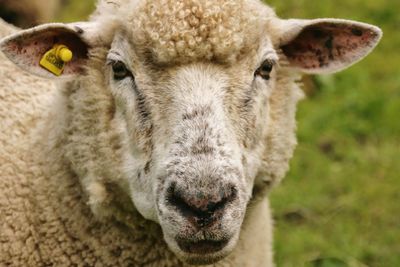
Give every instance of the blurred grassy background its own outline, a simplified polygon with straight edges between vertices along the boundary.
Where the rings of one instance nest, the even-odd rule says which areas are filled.
[[[341,73],[331,76],[315,77],[316,85],[314,92],[300,105],[298,114],[299,128],[298,134],[299,145],[291,165],[291,171],[282,184],[272,195],[272,205],[275,209],[276,223],[276,258],[278,267],[321,266],[350,266],[393,267],[400,266],[400,67],[400,36],[399,32],[400,24],[400,1],[390,0],[326,0],[322,1],[302,0],[268,1],[274,6],[281,17],[315,18],[320,17],[337,17],[358,20],[378,25],[384,30],[384,37],[375,51],[363,61]]]
[[[281,186],[272,193],[272,204],[276,221],[275,242],[277,267],[299,267],[304,266],[325,267],[332,266],[366,267],[400,267],[400,125],[399,121],[400,111],[400,17],[398,13],[400,9],[400,0],[326,0],[322,1],[308,0],[269,0],[268,3],[275,7],[280,16],[286,18],[293,17],[302,18],[335,17],[358,20],[378,25],[384,30],[384,38],[376,50],[366,59],[342,73],[331,76],[321,76],[308,78],[308,98],[300,104],[298,114],[299,128],[298,132],[299,144],[291,164],[291,170]],[[93,8],[93,0],[69,0],[61,10],[57,20],[68,22],[84,19]]]
[[[95,6],[96,0],[67,0],[60,9],[57,16],[60,21],[67,22],[72,22],[87,19],[88,15],[94,10]]]

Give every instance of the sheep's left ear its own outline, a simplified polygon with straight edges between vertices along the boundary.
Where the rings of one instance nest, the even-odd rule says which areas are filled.
[[[0,49],[10,60],[23,69],[31,73],[39,76],[51,78],[58,77],[71,77],[83,73],[86,60],[88,56],[88,50],[95,39],[93,32],[96,26],[90,23],[84,22],[83,23],[65,24],[60,23],[44,24],[30,29],[24,30],[3,39],[0,43]],[[69,60],[64,65],[62,72],[56,75],[41,65],[41,61],[48,51],[55,47],[55,45],[63,45],[71,52],[67,57]],[[54,57],[49,59],[50,63],[52,60],[56,69],[60,62],[54,62]]]
[[[335,19],[300,20],[292,19],[290,20],[280,20],[278,24],[279,26],[279,32],[284,33],[279,36],[279,45],[285,55],[291,66],[303,72],[316,74],[337,72],[348,67],[357,62],[369,54],[378,43],[382,36],[382,32],[378,27],[371,25],[354,21]]]

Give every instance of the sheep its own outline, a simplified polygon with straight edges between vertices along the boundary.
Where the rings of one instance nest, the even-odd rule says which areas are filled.
[[[53,23],[14,33],[1,41],[1,98],[0,113],[2,124],[0,154],[0,265],[11,266],[186,266],[194,264],[213,266],[273,266],[272,245],[272,221],[267,194],[285,175],[296,144],[295,106],[303,94],[297,82],[302,73],[331,73],[341,70],[362,59],[376,46],[382,35],[380,28],[359,22],[337,19],[287,20],[278,18],[271,8],[257,0],[105,0],[99,2],[89,21],[69,24]],[[54,50],[57,65],[64,70],[58,77],[38,63],[55,45],[63,45],[74,54],[72,60],[63,62]],[[15,31],[2,23],[1,33]]]
[[[53,19],[61,4],[61,0],[44,1],[40,0],[0,0],[0,16],[7,21],[13,23],[22,27],[27,27],[51,21]]]

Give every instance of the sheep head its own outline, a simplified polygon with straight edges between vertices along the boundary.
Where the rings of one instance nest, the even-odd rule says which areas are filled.
[[[132,209],[136,210],[145,218],[158,223],[162,228],[165,240],[172,251],[184,261],[196,264],[206,264],[218,261],[230,253],[237,242],[249,201],[262,195],[284,176],[295,145],[295,107],[302,94],[295,82],[299,73],[324,73],[338,71],[361,59],[373,49],[381,37],[381,32],[377,27],[353,21],[330,19],[304,20],[283,20],[276,17],[272,10],[258,1],[248,0],[187,0],[129,1],[103,1],[90,22],[73,24],[51,24],[24,31],[5,39],[1,44],[2,51],[14,62],[32,73],[47,77],[54,76],[38,64],[43,54],[55,44],[63,43],[73,51],[74,59],[68,63],[59,79],[64,79],[69,108],[66,123],[64,154],[79,177],[95,214],[127,221]]]

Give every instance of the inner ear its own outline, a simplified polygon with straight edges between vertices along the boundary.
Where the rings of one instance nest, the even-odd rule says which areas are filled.
[[[280,47],[292,66],[301,69],[306,72],[313,73],[334,72],[349,66],[362,58],[371,51],[378,41],[380,37],[380,31],[370,25],[359,23],[343,22],[321,21],[304,27],[296,37],[288,43]]]
[[[41,30],[40,26],[29,31],[28,30],[5,39],[1,44],[1,48],[5,55],[20,67],[35,74],[46,77],[54,77],[52,74],[40,66],[39,62],[46,52],[53,48],[57,44],[61,44],[67,46],[72,51],[73,55],[72,59],[67,65],[66,63],[62,76],[79,74],[83,72],[84,61],[88,58],[88,46],[80,37],[78,32],[71,28],[65,27],[51,27]]]

